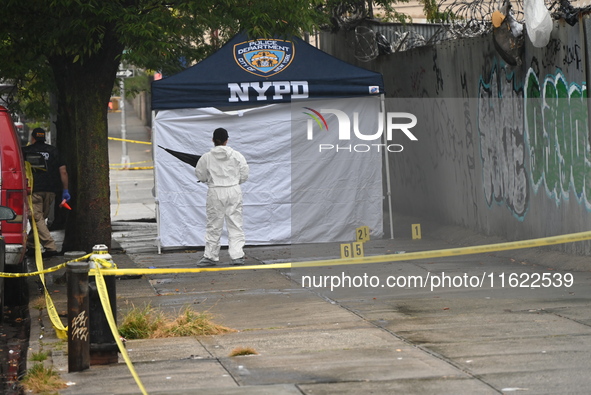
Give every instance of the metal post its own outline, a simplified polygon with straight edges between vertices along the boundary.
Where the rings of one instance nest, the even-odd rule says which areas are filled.
[[[100,365],[113,364],[118,362],[118,346],[114,338],[112,333],[101,303],[95,277],[91,276],[89,283],[90,331],[90,361],[91,365]],[[113,316],[116,321],[116,280],[115,276],[104,276],[105,282]],[[94,264],[93,260],[96,255],[106,260],[111,260],[107,245],[97,245],[93,247],[93,254],[90,258],[93,266]]]
[[[386,127],[387,123],[387,117],[384,94],[380,95],[381,108],[381,112],[382,112],[380,116],[384,117],[383,130],[383,136],[385,149],[384,150],[384,155],[386,175],[387,195],[388,209],[389,217],[389,221],[390,239],[394,239],[393,211],[392,204],[392,196],[391,185],[389,160],[388,149],[388,144]]]
[[[68,325],[68,372],[77,372],[89,369],[90,365],[90,347],[89,324],[89,285],[88,280],[89,266],[89,262],[70,262],[66,264],[67,287]]]
[[[160,229],[161,223],[159,205],[159,198],[158,189],[159,187],[157,173],[156,150],[155,140],[157,139],[156,134],[158,133],[158,129],[156,126],[156,112],[152,110],[152,158],[154,165],[153,170],[154,184],[153,193],[155,201],[155,205],[157,229],[157,236],[156,240],[157,244],[157,252],[159,256],[162,252]]]
[[[125,100],[125,78],[120,78],[120,96],[121,96],[119,105],[121,112],[121,128],[122,150],[122,158],[121,160],[123,168],[128,168],[130,163],[130,159],[127,151],[126,138],[126,123]]]

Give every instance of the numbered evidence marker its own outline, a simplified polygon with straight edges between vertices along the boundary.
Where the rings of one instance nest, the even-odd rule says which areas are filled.
[[[341,259],[345,259],[359,257],[363,257],[364,255],[363,242],[354,242],[352,243],[347,243],[341,244]]]
[[[417,239],[421,239],[421,228],[420,224],[412,224],[412,238],[413,240]]]
[[[370,240],[370,231],[368,226],[363,226],[356,228],[356,241],[359,242],[365,242]]]

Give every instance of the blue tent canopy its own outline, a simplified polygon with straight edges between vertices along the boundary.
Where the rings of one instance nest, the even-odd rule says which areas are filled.
[[[293,99],[309,99],[365,96],[384,94],[384,85],[382,75],[341,61],[297,38],[291,40],[273,39],[263,39],[249,40],[245,34],[238,34],[219,50],[199,63],[175,75],[152,82],[152,110],[191,108],[242,106],[289,102]]]

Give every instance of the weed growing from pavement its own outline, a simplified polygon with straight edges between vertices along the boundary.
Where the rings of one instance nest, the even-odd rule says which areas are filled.
[[[149,304],[142,308],[134,307],[126,313],[119,327],[119,331],[122,336],[127,339],[138,339],[192,336],[216,335],[236,331],[234,330],[212,322],[209,314],[202,312],[195,312],[189,307],[183,308],[178,316],[174,318],[167,317],[162,311],[156,309]]]
[[[185,307],[177,318],[163,327],[162,337],[175,336],[192,336],[215,335],[236,331],[234,330],[212,322],[208,313],[198,312],[193,311],[190,307]]]
[[[52,350],[62,351],[66,351],[67,349],[67,340],[63,339],[60,339],[60,340],[53,342],[45,344],[53,349]]]
[[[30,305],[32,306],[31,307],[37,310],[42,310],[46,308],[46,300],[44,295],[37,297]]]
[[[33,352],[31,356],[31,360],[37,362],[41,362],[46,361],[49,355],[49,352],[45,351],[41,351],[37,352]]]
[[[22,381],[25,391],[44,394],[52,394],[57,393],[59,389],[67,387],[66,383],[61,378],[58,372],[52,367],[46,367],[41,363],[36,363],[27,372]]]
[[[231,357],[237,356],[254,355],[258,355],[258,353],[254,348],[250,347],[237,347],[232,350],[229,355]]]
[[[119,332],[125,339],[142,339],[151,338],[153,334],[164,323],[165,318],[162,312],[154,309],[149,304],[142,308],[134,307],[127,312],[123,318],[122,322],[119,326]]]

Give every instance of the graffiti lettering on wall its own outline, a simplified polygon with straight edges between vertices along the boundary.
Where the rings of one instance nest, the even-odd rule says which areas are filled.
[[[525,82],[525,97],[526,133],[529,152],[531,180],[536,194],[542,186],[549,197],[553,198],[558,206],[562,200],[568,199],[571,187],[580,203],[591,209],[591,158],[589,152],[588,127],[588,114],[586,105],[587,91],[586,86],[568,82],[561,69],[557,69],[555,75],[546,76],[541,83],[533,68],[529,68]]]
[[[575,43],[571,46],[566,46],[568,45],[563,46],[563,51],[564,49],[565,54],[563,58],[563,64],[569,66],[574,66],[578,71],[581,67],[582,62],[581,53],[581,49],[579,45]]]
[[[535,57],[533,59],[532,66],[537,74],[539,71],[538,63],[546,70],[551,70],[562,67],[562,68],[572,70],[582,70],[583,58],[581,47],[576,41],[572,40],[564,44],[561,40],[554,38],[543,48],[542,55],[539,59]]]
[[[487,82],[481,77],[479,87],[478,116],[478,127],[480,139],[480,152],[482,163],[484,196],[489,207],[494,202],[506,206],[517,219],[523,220],[527,212],[529,200],[528,191],[528,177],[525,165],[526,153],[523,125],[523,89],[519,88],[513,73],[508,73],[506,69],[494,65]]]

